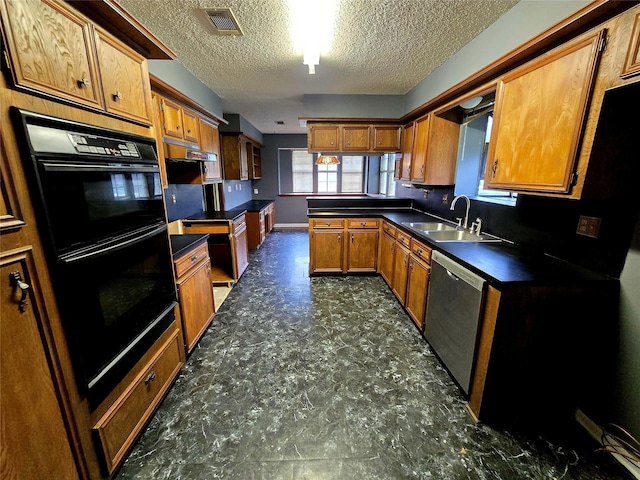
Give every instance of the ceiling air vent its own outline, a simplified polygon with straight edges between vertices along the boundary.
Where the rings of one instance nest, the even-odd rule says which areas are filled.
[[[235,17],[230,8],[222,8],[218,9],[207,9],[205,11],[217,34],[222,35],[232,35],[241,36],[243,33]]]

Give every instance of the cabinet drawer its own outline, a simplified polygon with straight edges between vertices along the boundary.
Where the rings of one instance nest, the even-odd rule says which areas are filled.
[[[431,248],[419,242],[412,238],[411,246],[411,250],[412,254],[426,262],[427,264],[431,264]]]
[[[312,228],[317,229],[344,229],[344,219],[311,219],[312,224]]]
[[[195,223],[183,222],[183,229],[184,233],[195,234],[199,233],[216,234],[226,234],[230,233],[229,227],[229,223],[207,222],[199,222]]]
[[[378,219],[349,219],[348,222],[348,229],[357,229],[362,228],[371,229],[375,229],[379,228],[380,223]]]
[[[172,336],[164,343],[148,364],[97,423],[93,429],[98,441],[98,448],[102,449],[107,468],[109,473],[113,472],[120,462],[168,389],[181,366],[181,343],[178,329]]]
[[[397,236],[396,235],[397,228],[394,226],[391,223],[384,221],[382,227],[383,231],[389,235],[393,237]]]
[[[245,215],[244,215],[233,221],[233,233],[236,233],[241,230],[246,229],[246,219]]]
[[[190,269],[209,256],[207,244],[205,241],[204,243],[190,250],[185,254],[181,256],[174,262],[175,268],[175,274],[177,279],[183,276]]]
[[[396,236],[396,240],[400,243],[408,248],[410,247],[411,237],[407,234],[400,230],[397,230]]]

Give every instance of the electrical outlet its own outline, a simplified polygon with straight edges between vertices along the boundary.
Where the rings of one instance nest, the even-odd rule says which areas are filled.
[[[241,192],[242,188],[242,184],[240,184],[242,183],[238,184],[238,190],[240,190]]]
[[[423,190],[423,197],[425,200],[428,196],[428,190],[424,189],[426,190]]]
[[[576,232],[577,234],[585,236],[594,238],[598,238],[601,223],[602,219],[595,217],[584,216],[580,215],[578,225]]]
[[[228,187],[228,192],[232,192],[232,186],[230,185],[228,185],[227,189]]]
[[[442,203],[444,204],[448,204],[448,194],[444,194],[442,197]]]
[[[256,194],[256,196],[259,192],[260,191],[256,188],[253,189],[253,194]]]

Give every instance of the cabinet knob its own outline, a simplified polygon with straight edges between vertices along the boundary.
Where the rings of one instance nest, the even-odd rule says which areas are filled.
[[[195,254],[191,256],[190,259],[193,263],[194,262],[197,260],[197,254],[196,256]]]
[[[155,380],[156,376],[155,372],[153,371],[151,371],[147,376],[144,381],[145,385],[147,385]]]
[[[123,97],[122,94],[118,91],[113,94],[112,93],[113,99],[113,100],[117,102],[118,101],[122,100]]]
[[[338,242],[340,242],[341,238],[341,234],[338,234],[337,239]]]
[[[361,222],[361,224],[364,228],[367,224],[366,222]]]
[[[354,235],[352,232],[351,237],[351,243],[354,243]]]
[[[86,78],[82,78],[82,79],[77,81],[78,87],[81,88],[87,88],[91,85],[90,81]]]
[[[495,178],[497,172],[498,164],[499,160],[497,159],[495,159],[495,160],[492,167],[492,178]]]

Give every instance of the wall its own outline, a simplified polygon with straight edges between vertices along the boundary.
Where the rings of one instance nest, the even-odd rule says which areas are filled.
[[[404,112],[408,113],[491,63],[573,13],[590,2],[586,0],[567,0],[549,1],[522,0],[453,56],[407,93],[404,98]]]
[[[263,144],[263,134],[242,116],[237,114],[224,113],[224,119],[227,120],[228,124],[221,124],[219,128],[220,132],[241,132],[259,142]]]
[[[278,148],[307,148],[307,135],[293,135],[267,134],[263,136],[264,144],[262,151],[262,164],[263,178],[252,182],[252,187],[258,189],[259,193],[253,195],[253,199],[275,199],[276,215],[276,225],[308,223],[306,196],[278,196]]]
[[[390,118],[394,119],[399,118],[403,115],[404,101],[404,95],[340,95],[306,94],[303,98],[303,117],[367,118]]]
[[[204,107],[219,118],[223,117],[221,98],[195,77],[177,61],[173,60],[149,60],[148,63],[150,73],[156,76],[190,98]]]

